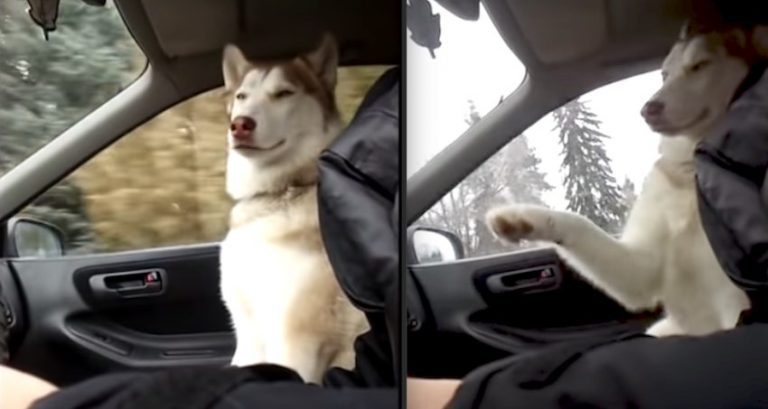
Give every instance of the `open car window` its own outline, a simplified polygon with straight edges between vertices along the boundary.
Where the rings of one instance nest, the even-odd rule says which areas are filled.
[[[61,1],[57,29],[50,33],[49,42],[44,39],[40,29],[28,16],[26,1],[2,1],[0,5],[0,177],[116,94],[139,76],[146,66],[146,59],[135,43],[117,10],[110,0],[104,7],[90,6],[80,1]]]
[[[433,13],[440,14],[440,47],[434,50],[434,58],[428,49],[416,43],[409,30],[407,44],[407,135],[407,176],[409,177],[468,129],[471,123],[467,121],[467,107],[471,104],[478,119],[489,112],[520,85],[525,75],[525,68],[505,43],[482,5],[478,21],[465,21],[455,16],[434,1],[430,1]]]

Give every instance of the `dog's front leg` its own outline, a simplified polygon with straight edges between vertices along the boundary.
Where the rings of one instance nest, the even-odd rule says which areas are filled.
[[[324,373],[327,368],[323,363],[328,361],[321,359],[320,354],[322,345],[319,339],[315,334],[296,333],[284,337],[280,340],[276,339],[268,343],[267,350],[267,361],[290,368],[296,371],[305,382],[320,384]]]
[[[231,361],[231,365],[241,367],[265,362],[264,344],[263,339],[258,330],[257,321],[249,312],[248,306],[234,302],[230,302],[228,306],[232,320],[236,341],[236,346],[234,354]]]
[[[662,337],[676,335],[682,335],[686,333],[679,326],[674,320],[669,317],[667,317],[658,321],[646,330],[646,334],[657,337]]]
[[[263,344],[254,337],[240,334],[235,337],[237,342],[234,354],[231,361],[231,365],[241,367],[257,364],[264,363],[266,359],[265,357]]]
[[[640,310],[653,307],[657,300],[660,283],[659,254],[649,254],[648,247],[640,244],[620,241],[609,235],[588,219],[576,213],[552,210],[544,207],[527,205],[511,205],[491,210],[487,216],[487,224],[497,237],[510,242],[525,240],[544,241],[554,243],[558,252],[577,272],[630,310]]]

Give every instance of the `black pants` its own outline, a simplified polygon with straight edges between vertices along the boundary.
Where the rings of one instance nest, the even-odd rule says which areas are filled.
[[[270,365],[258,365],[248,368],[190,368],[144,373],[123,373],[100,376],[73,386],[68,387],[45,398],[33,405],[33,409],[74,409],[97,408],[102,409],[157,408],[199,409],[286,408],[371,408],[392,409],[397,407],[398,397],[396,389],[379,387],[369,388],[333,388],[304,384],[295,372],[282,367]]]
[[[294,370],[274,365],[256,365],[246,368],[190,368],[145,372],[118,373],[100,376],[63,389],[37,402],[31,409],[156,409],[176,408],[183,409],[302,408],[356,408],[397,409],[399,398],[390,342],[383,314],[369,314],[370,331],[358,337],[354,346],[357,353],[355,369],[351,371],[333,368],[325,374],[323,386],[305,384]]]
[[[768,324],[755,324],[703,337],[680,337],[655,338],[640,335],[622,339],[572,342],[492,363],[477,370],[466,378],[449,409],[541,408],[662,408],[667,409],[768,408]]]

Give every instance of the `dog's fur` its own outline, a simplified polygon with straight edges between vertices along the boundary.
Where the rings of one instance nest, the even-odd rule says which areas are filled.
[[[664,104],[663,113],[651,116],[644,107],[643,114],[653,130],[662,134],[660,157],[651,170],[629,216],[621,238],[617,241],[582,215],[533,206],[512,205],[491,210],[487,216],[487,223],[496,236],[508,241],[533,240],[552,242],[559,254],[585,278],[630,310],[637,311],[663,306],[666,317],[647,330],[649,334],[660,336],[679,334],[701,335],[736,326],[741,311],[750,307],[746,294],[728,279],[715,258],[699,218],[695,187],[693,155],[695,146],[723,116],[738,87],[746,77],[756,55],[758,40],[762,41],[763,31],[732,28],[698,34],[677,42],[663,63],[664,84],[650,100]]]
[[[255,128],[247,140],[235,140],[232,129],[228,134],[229,153],[227,164],[226,187],[235,204],[231,212],[230,230],[221,248],[221,293],[233,320],[237,345],[231,364],[239,366],[268,362],[294,368],[306,381],[318,383],[326,369],[332,366],[351,368],[354,363],[353,340],[368,327],[364,315],[353,307],[340,289],[326,255],[319,228],[317,200],[317,159],[322,150],[338,135],[341,125],[334,98],[337,64],[336,44],[330,36],[326,36],[316,50],[288,61],[261,63],[249,62],[237,46],[229,45],[224,49],[223,70],[230,120],[245,116],[254,120]]]

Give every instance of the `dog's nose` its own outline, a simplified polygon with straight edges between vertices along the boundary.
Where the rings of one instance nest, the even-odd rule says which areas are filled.
[[[253,132],[256,127],[256,123],[255,120],[247,116],[238,116],[231,121],[230,128],[231,132],[234,139],[238,140],[242,140],[249,139],[252,135]]]
[[[655,100],[651,100],[646,103],[643,107],[641,111],[641,115],[646,118],[651,117],[658,117],[663,113],[665,106],[663,102]]]

